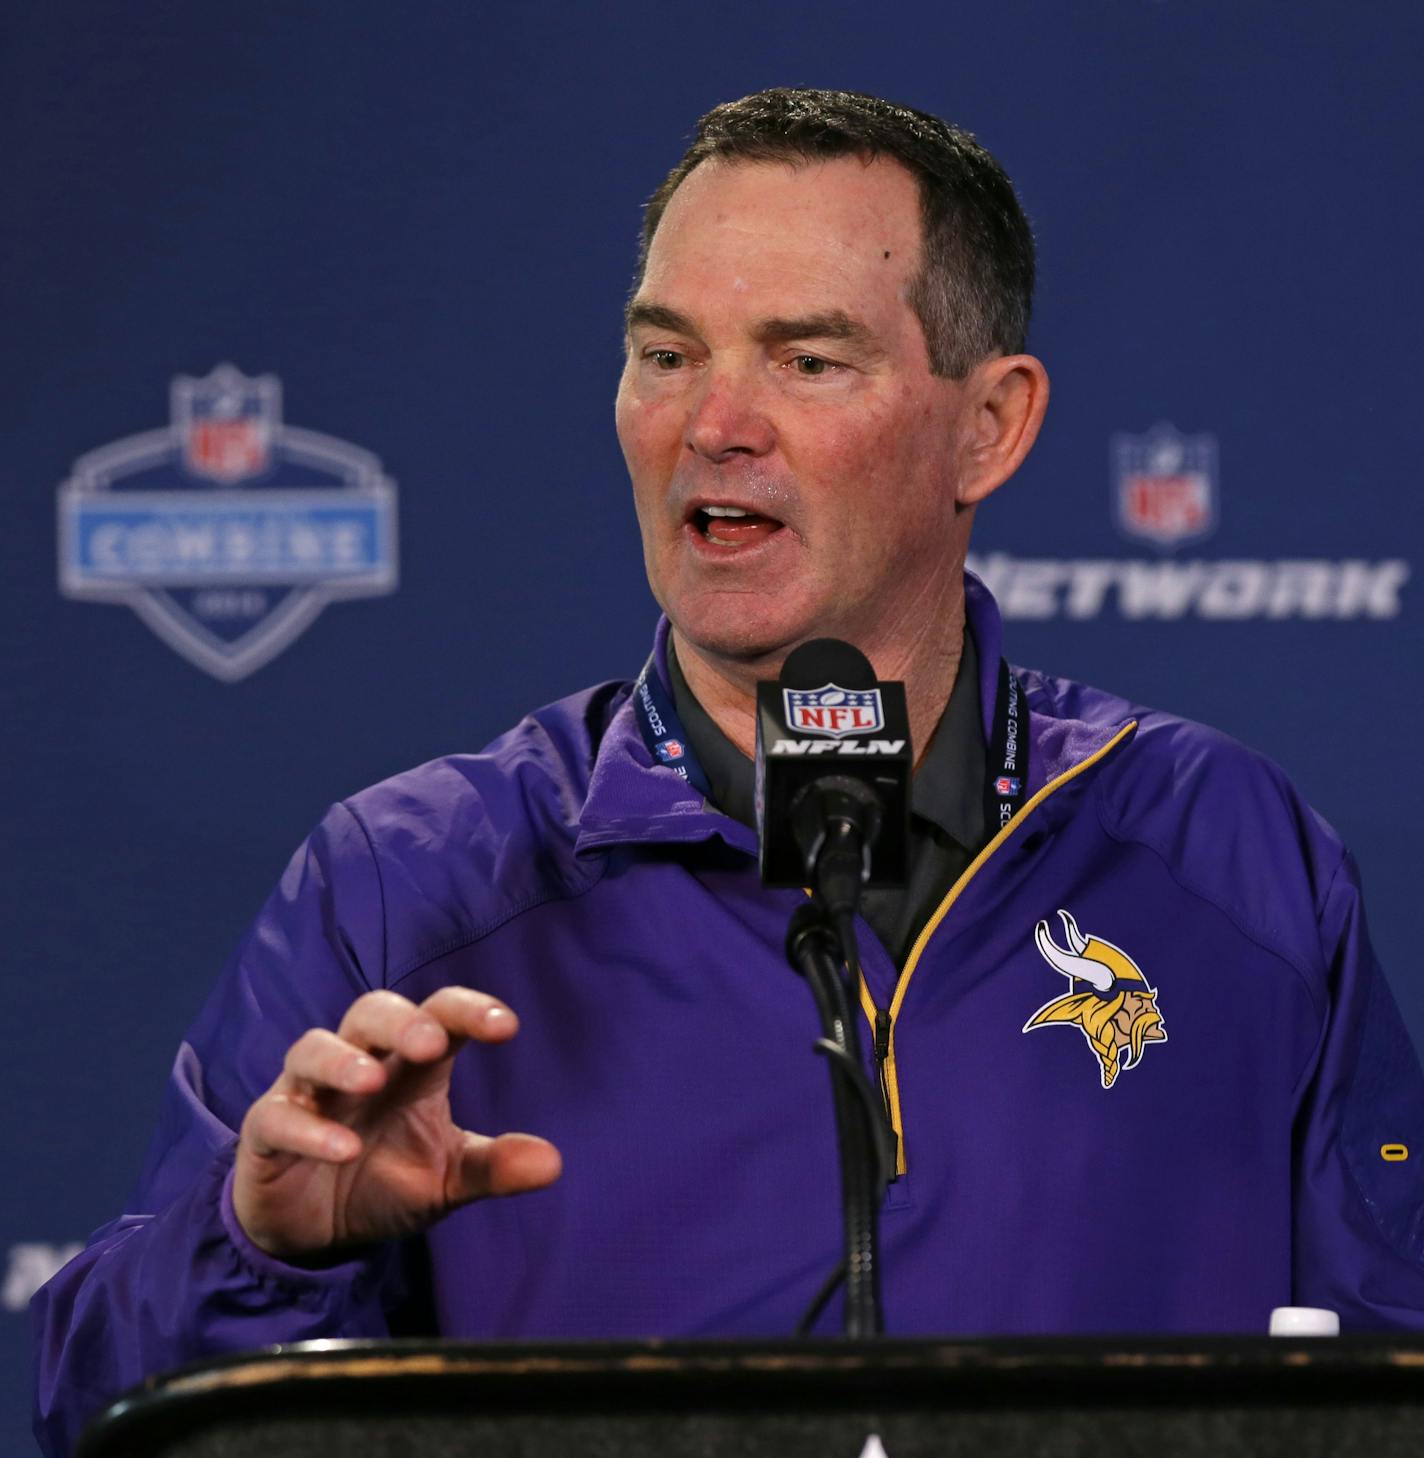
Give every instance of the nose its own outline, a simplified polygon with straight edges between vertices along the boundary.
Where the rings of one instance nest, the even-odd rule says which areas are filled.
[[[685,443],[692,452],[714,464],[721,464],[740,455],[756,457],[767,454],[775,444],[775,432],[758,382],[751,371],[728,365],[708,368],[686,424]]]

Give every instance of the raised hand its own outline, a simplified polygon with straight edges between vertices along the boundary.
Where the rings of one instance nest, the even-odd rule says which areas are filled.
[[[311,1263],[339,1258],[340,1249],[418,1232],[461,1205],[485,1196],[513,1194],[544,1187],[559,1177],[562,1159],[552,1144],[534,1136],[508,1133],[492,1139],[453,1125],[448,1095],[452,1062],[466,1042],[501,1043],[518,1032],[516,1016],[496,999],[470,989],[447,986],[418,1006],[390,990],[367,993],[352,1003],[337,1032],[312,1028],[289,1048],[282,1073],[249,1110],[242,1124],[232,1195],[237,1218],[253,1243],[283,1260]]]

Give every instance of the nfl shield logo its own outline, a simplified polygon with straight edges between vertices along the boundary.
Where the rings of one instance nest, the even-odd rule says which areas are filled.
[[[783,689],[787,725],[793,732],[839,739],[872,733],[885,727],[880,690],[845,690],[831,683],[814,690]]]
[[[1116,486],[1116,518],[1121,531],[1166,549],[1207,535],[1215,528],[1217,517],[1217,442],[1213,435],[1183,436],[1168,424],[1159,424],[1143,435],[1116,435],[1112,445]]]
[[[280,413],[280,388],[274,376],[247,378],[231,366],[220,366],[204,379],[181,377],[174,382],[172,393],[173,424],[183,441],[184,465],[191,474],[227,484],[263,474],[269,468],[273,433]]]

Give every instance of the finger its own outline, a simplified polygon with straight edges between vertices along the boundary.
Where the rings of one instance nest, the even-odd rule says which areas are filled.
[[[300,1087],[356,1094],[375,1092],[385,1084],[386,1074],[379,1061],[327,1029],[310,1029],[289,1049],[284,1062],[284,1073],[289,1081]]]
[[[448,1083],[454,1058],[471,1041],[496,1044],[513,1036],[519,1024],[511,1011],[496,998],[469,988],[450,986],[437,990],[419,1006],[418,1015],[438,1031],[438,1037],[427,1037],[419,1020],[406,1028],[396,1046],[401,1058],[386,1067],[390,1095],[406,1101],[424,1097]]]
[[[518,1021],[512,1010],[496,998],[473,989],[457,986],[446,986],[436,991],[421,1004],[421,1010],[438,1021],[453,1041],[461,1045],[468,1039],[492,1044],[505,1041],[518,1031]]]
[[[264,1096],[253,1105],[243,1123],[242,1138],[256,1157],[265,1158],[280,1155],[293,1155],[328,1163],[346,1163],[360,1154],[362,1146],[360,1137],[344,1125],[321,1117],[281,1092]]]
[[[442,1057],[448,1050],[448,1038],[441,1024],[406,998],[388,990],[381,990],[362,995],[353,1003],[342,1020],[337,1034],[340,1038],[365,1051],[378,1053],[395,1052],[413,1062],[428,1062]]]
[[[446,1193],[451,1208],[484,1197],[513,1195],[546,1187],[558,1179],[562,1170],[562,1158],[557,1148],[547,1140],[527,1134],[511,1133],[492,1138],[466,1132],[459,1160],[452,1162],[451,1187]]]

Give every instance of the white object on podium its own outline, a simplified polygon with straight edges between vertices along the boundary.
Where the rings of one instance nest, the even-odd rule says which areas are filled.
[[[1338,1336],[1340,1331],[1339,1317],[1336,1312],[1321,1308],[1287,1306],[1274,1308],[1270,1314],[1269,1334],[1274,1337],[1321,1337]]]

